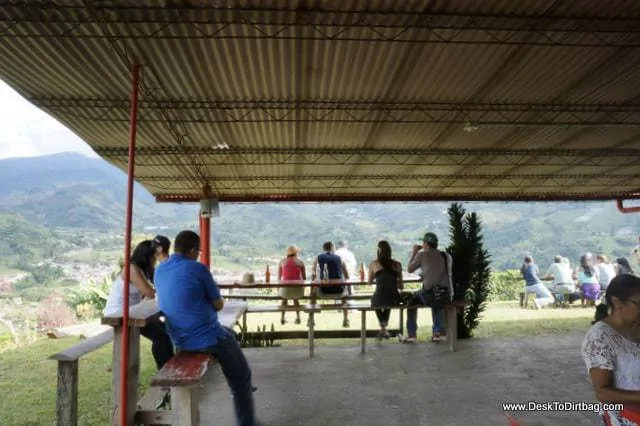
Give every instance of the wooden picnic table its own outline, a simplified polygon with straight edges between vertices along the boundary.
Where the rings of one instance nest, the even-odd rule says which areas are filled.
[[[326,281],[314,280],[278,280],[267,283],[262,281],[251,284],[244,284],[237,281],[230,283],[218,283],[218,287],[221,289],[252,289],[285,288],[294,286],[308,288],[325,287],[338,286],[336,287],[347,286],[371,286],[372,284],[367,281],[363,281],[351,279],[331,279]],[[408,284],[421,282],[421,279],[407,279],[402,282]]]

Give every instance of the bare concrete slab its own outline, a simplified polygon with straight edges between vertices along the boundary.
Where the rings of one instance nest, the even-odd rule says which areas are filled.
[[[535,401],[595,402],[580,354],[583,332],[561,336],[540,336],[523,339],[461,341],[458,352],[451,354],[443,344],[424,342],[413,345],[387,341],[379,344],[369,340],[367,354],[361,355],[355,341],[353,347],[317,346],[315,357],[310,359],[305,347],[285,347],[244,350],[254,371],[254,384],[260,388],[255,394],[257,416],[264,425],[492,425],[508,425],[502,404]],[[207,375],[202,386],[200,406],[202,425],[231,426],[235,424],[229,391],[219,368],[213,368]],[[596,412],[538,412],[511,412],[512,416],[524,426],[543,425],[600,425]]]

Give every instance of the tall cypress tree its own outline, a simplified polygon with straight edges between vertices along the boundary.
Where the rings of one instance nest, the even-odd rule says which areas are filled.
[[[451,243],[447,250],[453,261],[453,276],[454,300],[464,300],[469,304],[462,312],[458,313],[458,338],[472,338],[472,331],[479,323],[480,315],[485,309],[489,291],[490,264],[488,251],[484,249],[481,228],[481,223],[476,213],[468,214],[461,204],[455,203],[448,208]]]
[[[472,337],[472,332],[479,324],[480,316],[485,309],[490,289],[490,255],[483,245],[483,236],[481,230],[481,221],[475,212],[467,215],[465,219],[467,234],[467,240],[473,252],[471,258],[472,268],[472,273],[467,293],[467,301],[471,304],[465,309],[464,316],[464,326],[467,331],[468,337]]]

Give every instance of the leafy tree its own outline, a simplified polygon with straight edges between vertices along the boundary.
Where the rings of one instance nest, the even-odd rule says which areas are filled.
[[[447,249],[453,260],[453,276],[454,300],[464,300],[469,304],[458,316],[458,337],[463,338],[472,338],[472,331],[478,326],[481,314],[485,309],[490,290],[490,255],[484,247],[481,223],[476,213],[467,214],[465,209],[461,204],[455,203],[448,208],[451,244]]]

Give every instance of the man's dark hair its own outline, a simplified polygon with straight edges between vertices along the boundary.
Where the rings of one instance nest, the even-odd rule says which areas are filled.
[[[167,254],[169,253],[171,243],[169,239],[167,237],[160,235],[156,235],[153,240],[154,249],[156,247],[161,247],[163,252]]]
[[[533,263],[533,258],[530,256],[525,256],[524,261],[526,263]]]
[[[330,241],[328,241],[323,244],[323,250],[327,252],[331,251],[332,247],[333,247],[333,243]]]
[[[174,243],[175,251],[182,254],[186,254],[193,249],[198,249],[200,246],[200,237],[194,232],[190,230],[186,230],[180,232],[176,237]]]
[[[554,262],[557,263],[562,263],[563,259],[562,260],[562,256],[558,255],[556,255],[554,259]]]

